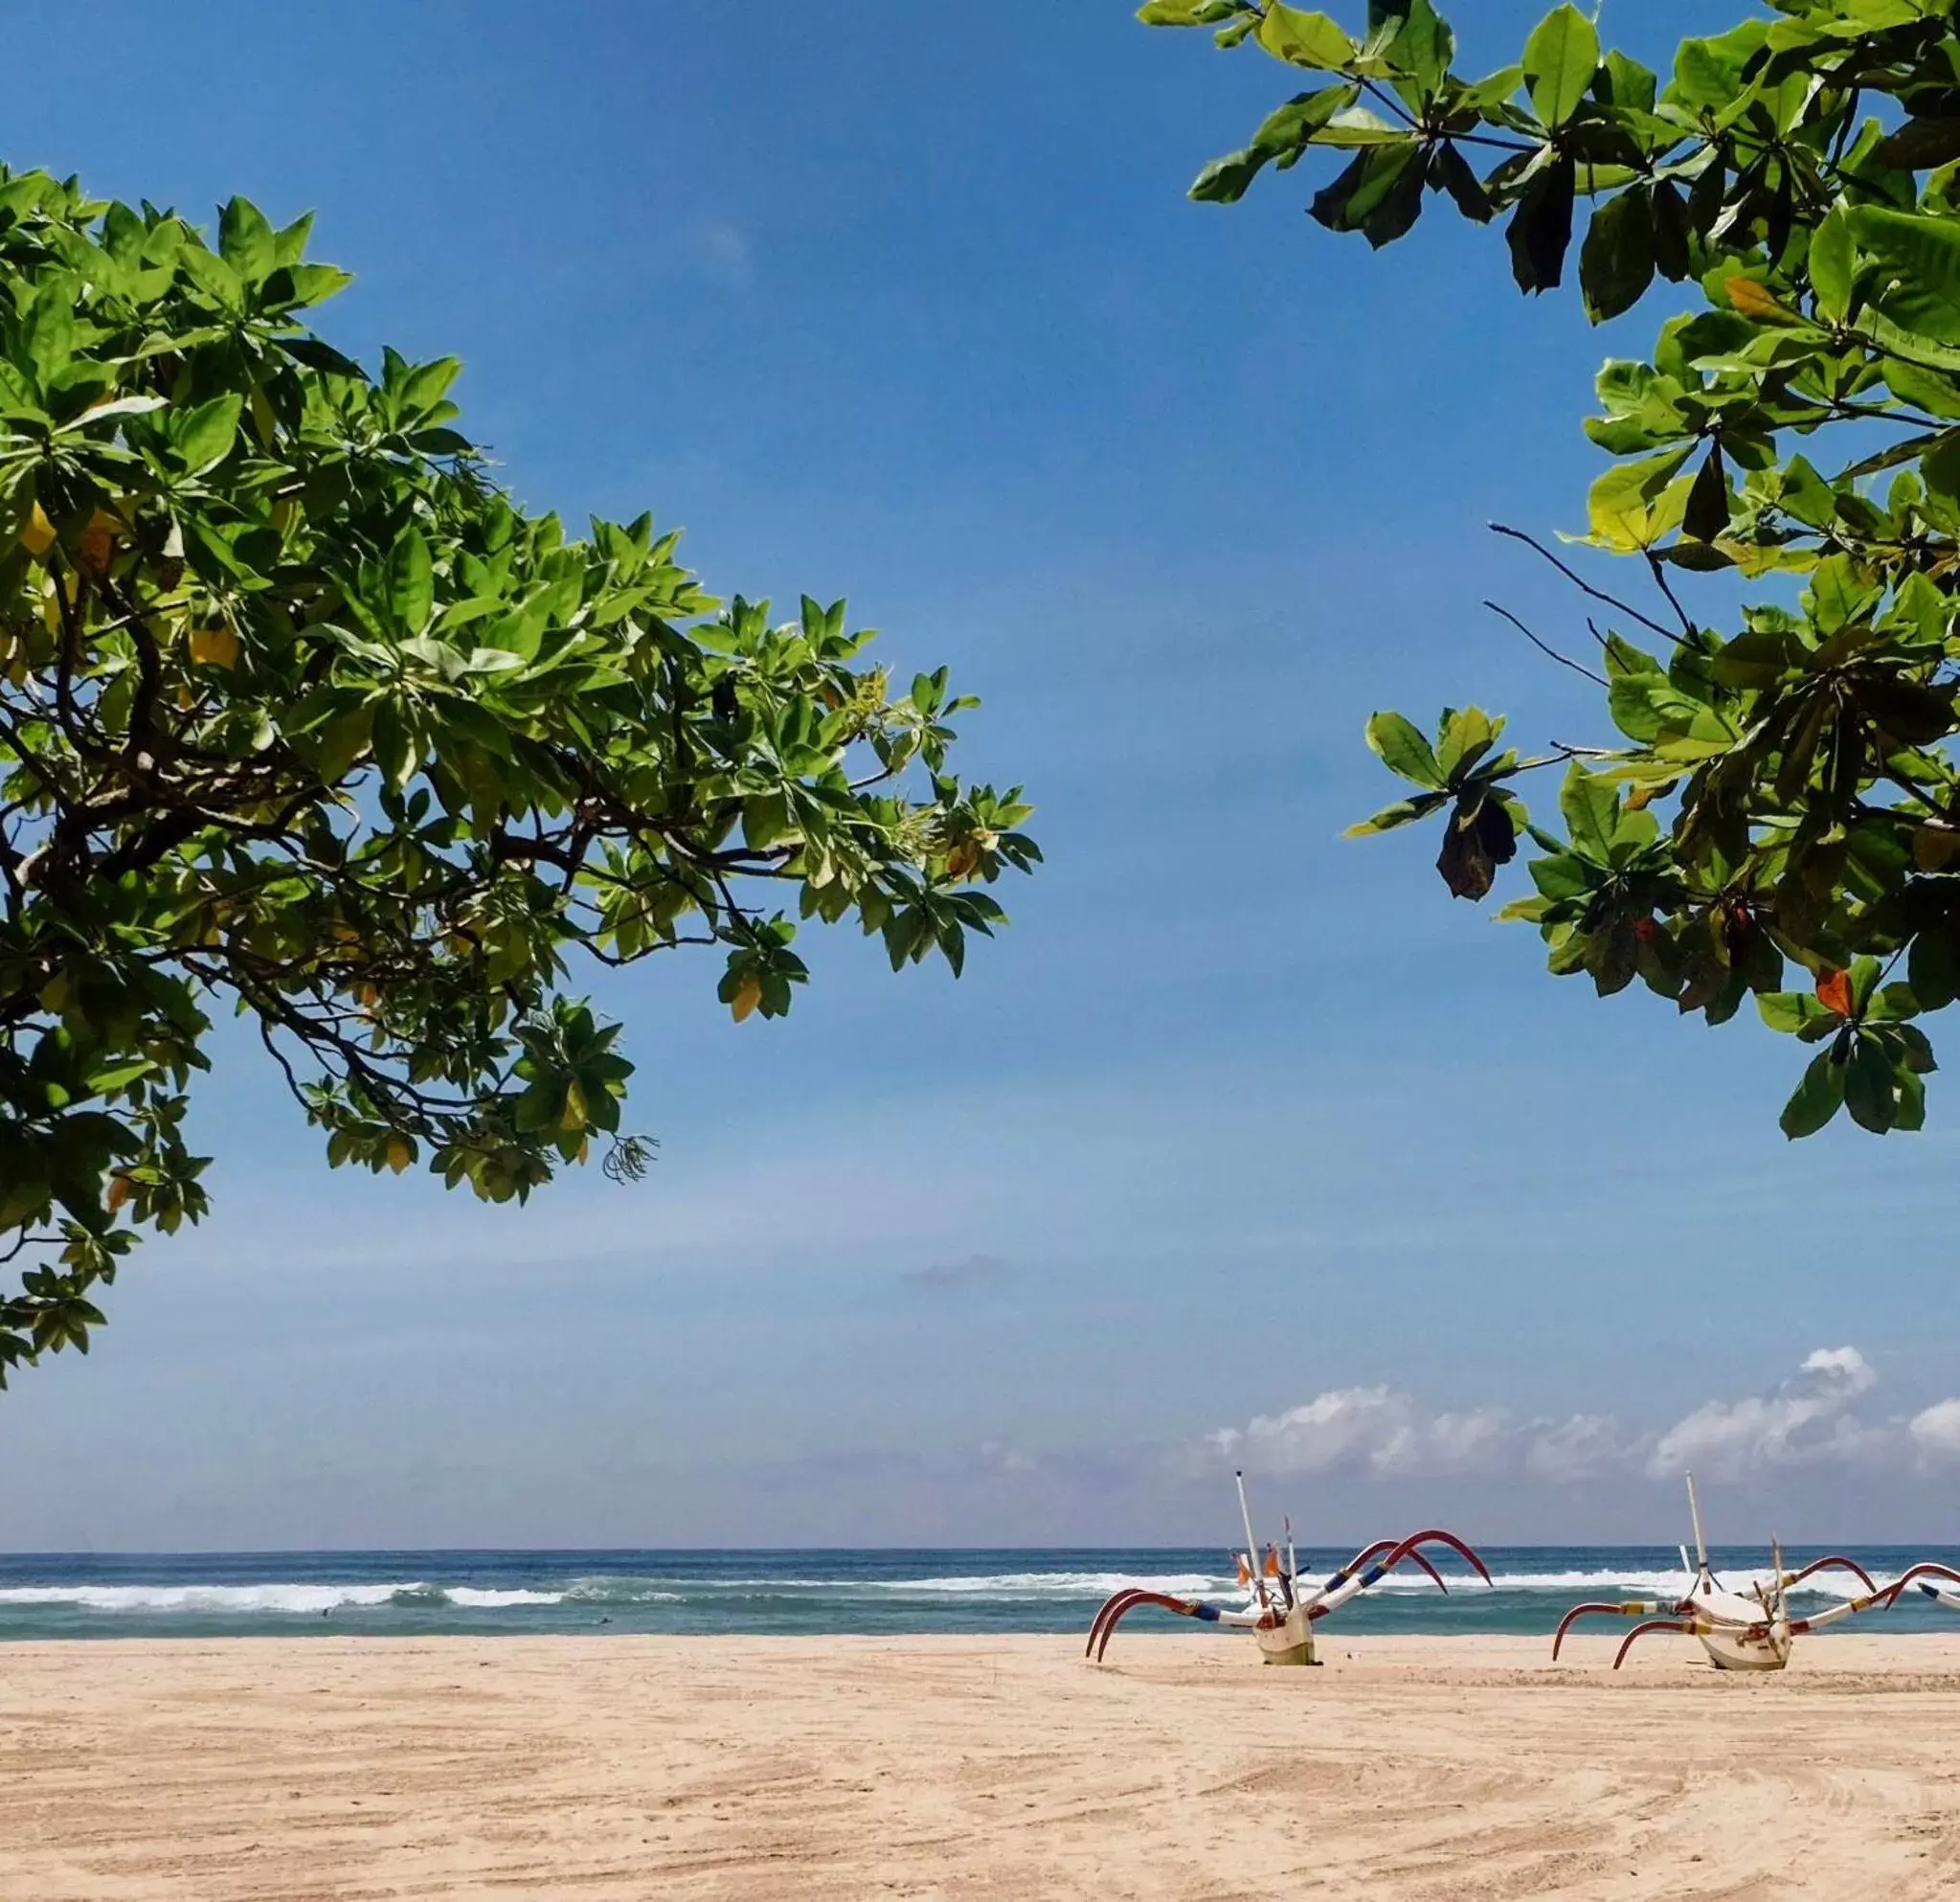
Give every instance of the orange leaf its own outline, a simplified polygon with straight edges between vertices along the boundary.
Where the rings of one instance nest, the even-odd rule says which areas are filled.
[[[117,519],[99,508],[94,512],[85,529],[77,552],[78,565],[94,574],[101,574],[108,567],[113,552],[114,542],[121,526]]]
[[[734,1021],[742,1022],[753,1013],[761,1001],[762,989],[760,979],[753,973],[744,979],[732,1004],[732,1011]]]
[[[1847,971],[1832,969],[1818,976],[1815,986],[1815,994],[1826,1007],[1841,1016],[1848,1017],[1853,1014],[1854,1003],[1851,982]]]
[[[1767,321],[1789,321],[1791,315],[1766,287],[1751,279],[1738,275],[1725,280],[1723,287],[1732,308],[1749,318]]]

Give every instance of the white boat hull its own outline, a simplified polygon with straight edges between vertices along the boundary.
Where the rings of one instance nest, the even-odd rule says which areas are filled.
[[[1267,1626],[1255,1627],[1254,1634],[1264,1664],[1282,1665],[1310,1665],[1316,1663],[1314,1652],[1313,1624],[1304,1607],[1295,1607],[1282,1621]]]
[[[1786,1668],[1791,1644],[1786,1635],[1779,1641],[1774,1632],[1760,1639],[1726,1632],[1700,1634],[1700,1641],[1710,1661],[1717,1669],[1731,1671],[1774,1671]]]

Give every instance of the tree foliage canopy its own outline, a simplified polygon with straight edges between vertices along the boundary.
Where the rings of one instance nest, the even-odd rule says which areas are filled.
[[[387,357],[377,379],[311,333],[302,317],[349,280],[305,256],[308,219],[278,231],[243,198],[224,207],[214,246],[173,214],[90,201],[73,182],[0,170],[0,1255],[18,1278],[0,1286],[0,1371],[88,1338],[100,1292],[142,1229],[172,1231],[206,1211],[205,1160],[189,1153],[182,1122],[216,1004],[247,1018],[339,1164],[400,1171],[416,1162],[492,1201],[522,1197],[599,1138],[615,1173],[639,1174],[646,1147],[620,1130],[627,1063],[610,1027],[563,988],[574,951],[618,965],[682,944],[720,948],[719,996],[735,1019],[783,1014],[804,975],[790,917],[857,920],[899,967],[937,952],[958,973],[968,941],[1003,919],[984,886],[1037,860],[1019,790],[962,784],[946,763],[958,712],[943,668],[896,691],[836,603],[775,625],[764,603],[710,600],[646,517],[569,539],[555,516],[530,517],[493,483],[447,395],[459,364]]]
[[[1323,148],[1338,169],[1310,200],[1315,220],[1380,246],[1405,236],[1438,193],[1476,223],[1503,220],[1513,276],[1526,293],[1561,284],[1578,234],[1578,288],[1594,323],[1627,311],[1663,282],[1682,287],[1691,307],[1665,323],[1649,360],[1607,362],[1588,434],[1614,462],[1590,487],[1583,543],[1636,562],[1653,589],[1651,612],[1595,590],[1594,666],[1615,743],[1521,756],[1498,748],[1501,723],[1476,709],[1445,711],[1431,739],[1395,713],[1369,721],[1368,741],[1411,793],[1354,830],[1384,831],[1433,814],[1446,827],[1439,871],[1456,895],[1481,899],[1524,839],[1533,892],[1501,914],[1539,925],[1554,974],[1588,974],[1602,995],[1643,984],[1715,1025],[1753,1001],[1769,1026],[1817,1047],[1781,1118],[1789,1137],[1814,1133],[1842,1109],[1872,1132],[1920,1127],[1933,1050],[1918,1022],[1960,994],[1960,779],[1952,758],[1960,652],[1960,60],[1953,0],[1773,0],[1773,11],[1680,45],[1667,80],[1600,43],[1593,22],[1568,4],[1545,16],[1515,63],[1477,79],[1456,73],[1454,35],[1426,0],[1373,0],[1362,34],[1274,0],[1151,0],[1139,16],[1151,25],[1215,26],[1222,46],[1255,48],[1314,79],[1257,127],[1250,146],[1206,167],[1191,194],[1224,203]],[[1692,577],[1729,570],[1769,596],[1723,633],[1681,606]],[[1563,766],[1558,827],[1527,815],[1517,780]]]

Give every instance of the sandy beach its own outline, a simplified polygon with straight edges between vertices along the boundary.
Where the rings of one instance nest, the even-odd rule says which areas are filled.
[[[1960,1873],[1960,1638],[1855,1636],[1811,1642],[1783,1678],[1723,1678],[1664,1640],[1614,1678],[1605,1639],[1551,1668],[1541,1640],[1395,1638],[1336,1642],[1319,1670],[1269,1670],[1229,1639],[1124,1634],[1099,1670],[1068,1639],[662,1639],[129,1642],[0,1646],[0,1896],[11,1902],[436,1897],[506,1898],[1100,1897],[1198,1902],[1308,1895],[1491,1902],[1507,1897],[1681,1898],[1949,1894]]]

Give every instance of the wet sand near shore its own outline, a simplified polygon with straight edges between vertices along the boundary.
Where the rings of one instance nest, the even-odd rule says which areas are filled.
[[[1123,1630],[1097,1669],[1069,1638],[626,1638],[175,1641],[0,1645],[0,1897],[6,1902],[317,1902],[424,1897],[762,1902],[892,1896],[1234,1902],[1305,1896],[1476,1902],[1529,1896],[1624,1902],[1874,1895],[1904,1902],[1960,1890],[1960,1637],[1851,1635],[1804,1642],[1783,1676],[1735,1678],[1709,1671],[1690,1640],[1656,1637],[1611,1674],[1612,1637],[1573,1640],[1556,1667],[1540,1638],[1326,1638],[1321,1669],[1265,1669],[1250,1645],[1211,1634],[1142,1635]]]

